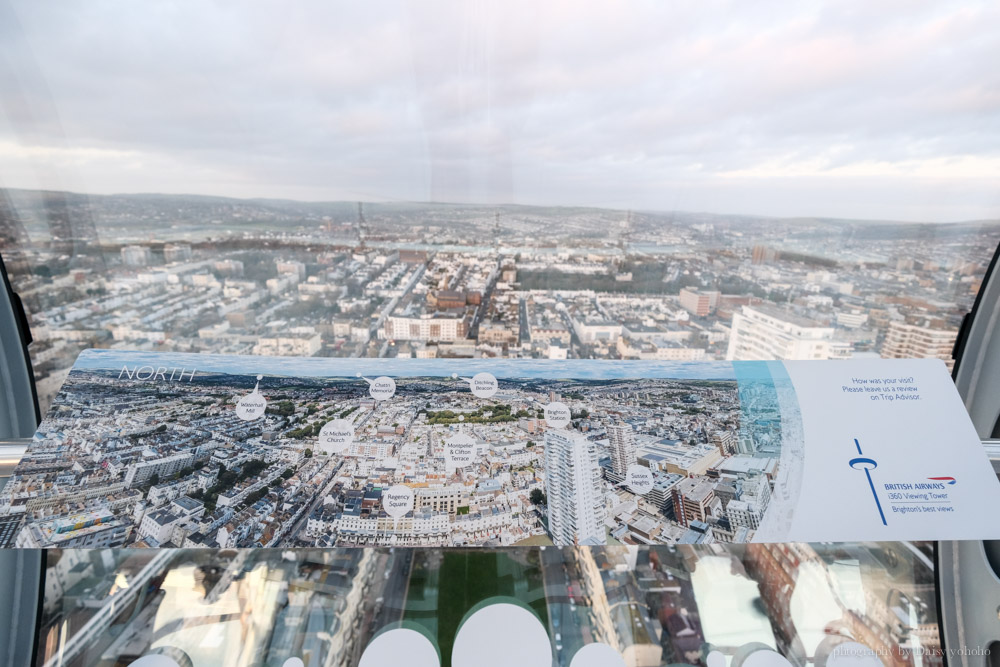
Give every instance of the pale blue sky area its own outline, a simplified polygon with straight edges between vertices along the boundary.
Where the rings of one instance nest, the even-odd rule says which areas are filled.
[[[488,372],[499,378],[589,379],[636,378],[720,379],[736,379],[732,361],[678,362],[573,360],[464,359],[460,360],[422,359],[321,358],[245,356],[101,350],[92,349],[82,352],[73,368],[120,371],[126,364],[131,370],[136,366],[195,369],[199,371],[251,375],[259,374],[293,377],[352,377],[359,373],[369,378],[385,375],[392,377],[447,377],[457,372],[461,377],[469,377],[479,372]]]

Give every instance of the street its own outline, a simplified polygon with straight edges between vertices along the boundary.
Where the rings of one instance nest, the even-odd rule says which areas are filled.
[[[587,607],[578,605],[572,602],[571,593],[579,598],[582,592],[582,583],[575,579],[576,567],[571,548],[548,547],[539,551],[541,560],[542,572],[549,617],[549,631],[553,646],[554,666],[563,667],[569,664],[573,656],[583,645],[591,640],[591,634]]]

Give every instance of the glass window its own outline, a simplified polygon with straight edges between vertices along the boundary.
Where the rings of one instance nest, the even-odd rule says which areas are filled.
[[[294,356],[652,360],[938,358],[946,362],[998,243],[995,65],[997,8],[989,4],[936,4],[893,13],[875,5],[706,6],[480,3],[275,7],[180,2],[163,7],[15,2],[0,7],[0,250],[32,325],[31,356],[44,415],[79,352],[88,348]],[[538,620],[558,665],[567,665],[583,646],[603,641],[636,665],[687,663],[718,667],[712,649],[736,667],[756,641],[799,665],[824,665],[838,645],[859,641],[890,665],[940,664],[932,548],[924,543],[477,550],[53,550],[48,557],[38,665],[120,665],[159,650],[184,665],[357,665],[387,627],[413,628],[448,662],[466,615],[483,602],[514,601]],[[431,509],[461,512],[454,499],[439,498]]]
[[[187,4],[150,13],[91,3],[59,8],[16,2],[5,9],[0,182],[0,248],[27,308],[36,341],[31,350],[44,413],[78,351],[90,347],[287,355],[669,359],[812,359],[938,357],[950,364],[950,350],[998,240],[992,117],[983,82],[990,75],[992,6],[934,6],[895,15],[875,9],[789,7],[768,12],[660,6],[590,8],[456,5],[332,8],[319,3],[297,12]],[[225,39],[205,28],[206,21],[228,26]]]

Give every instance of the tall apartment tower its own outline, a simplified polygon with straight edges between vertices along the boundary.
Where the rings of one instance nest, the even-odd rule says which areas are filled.
[[[958,331],[940,322],[933,322],[929,320],[923,320],[914,324],[895,321],[890,322],[881,350],[881,358],[936,358],[944,360],[950,371],[954,365],[952,353]]]
[[[556,545],[606,545],[606,535],[604,525],[605,514],[601,474],[596,446],[582,434],[561,430],[549,430],[545,436],[545,471],[550,535]]]
[[[607,431],[610,443],[612,470],[619,475],[625,475],[629,466],[635,463],[637,456],[634,432],[630,424],[620,421],[607,427]]]

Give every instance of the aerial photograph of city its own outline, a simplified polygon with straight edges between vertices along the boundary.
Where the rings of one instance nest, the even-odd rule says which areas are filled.
[[[761,376],[738,384],[733,363],[541,361],[528,366],[518,361],[360,360],[92,351],[82,354],[12,478],[0,492],[0,504],[12,543],[19,547],[205,547],[649,545],[752,541],[766,514],[779,467],[783,432],[774,384]],[[742,418],[741,402],[754,409]]]

